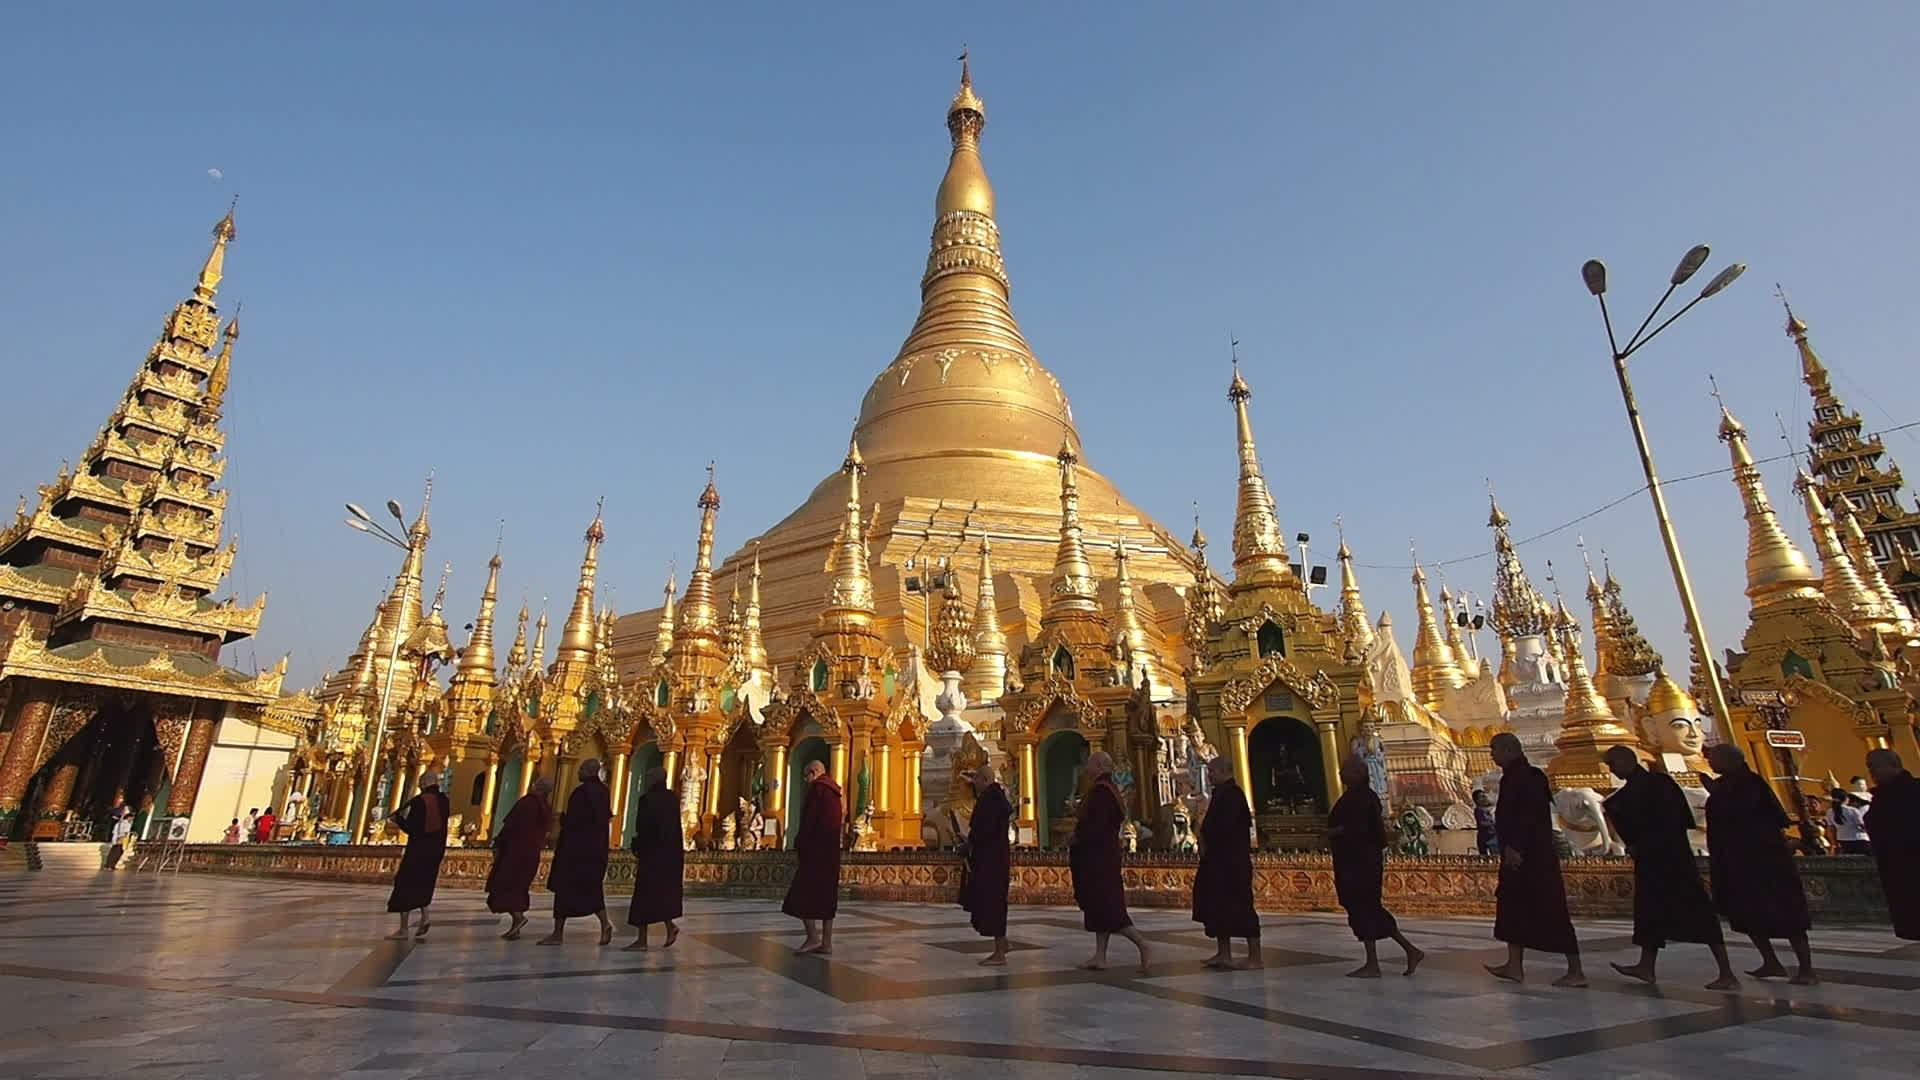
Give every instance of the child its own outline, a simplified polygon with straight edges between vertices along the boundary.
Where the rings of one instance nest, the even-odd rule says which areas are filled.
[[[224,832],[223,843],[228,844],[239,844],[241,840],[242,830],[239,819],[235,818]]]

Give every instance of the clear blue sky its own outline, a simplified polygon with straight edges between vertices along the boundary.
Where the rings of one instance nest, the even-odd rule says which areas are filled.
[[[1486,551],[1484,479],[1492,478],[1523,537],[1631,492],[1640,480],[1580,262],[1608,258],[1622,309],[1652,300],[1679,253],[1701,240],[1752,269],[1637,359],[1641,396],[1663,470],[1672,476],[1725,465],[1705,376],[1713,371],[1763,453],[1778,453],[1777,410],[1802,442],[1807,406],[1772,285],[1783,281],[1846,393],[1875,426],[1920,418],[1914,371],[1915,102],[1920,9],[1909,3],[1665,4],[566,6],[438,4],[26,6],[9,13],[0,209],[7,335],[0,491],[30,490],[86,445],[199,265],[209,227],[239,191],[239,231],[221,301],[247,305],[229,409],[229,527],[243,538],[234,587],[273,595],[261,637],[228,653],[241,668],[295,651],[294,681],[309,681],[350,649],[396,559],[339,524],[341,501],[417,500],[421,475],[437,467],[434,561],[454,562],[449,622],[470,620],[497,519],[506,517],[505,606],[550,594],[563,613],[596,496],[607,496],[604,581],[624,611],[653,604],[669,557],[688,563],[704,462],[719,459],[722,550],[781,518],[839,458],[849,419],[913,318],[959,45],[971,43],[1016,310],[1032,344],[1071,393],[1091,463],[1182,532],[1197,491],[1211,532],[1224,537],[1234,495],[1226,336],[1238,333],[1282,523],[1329,556],[1338,513],[1363,564],[1369,601],[1410,629],[1407,539],[1431,560]],[[1718,476],[1671,492],[1718,646],[1735,645],[1744,623],[1742,522],[1732,484]],[[1654,643],[1684,665],[1680,618],[1643,497],[1578,526],[1612,561]],[[1522,550],[1532,569],[1579,566],[1572,530]],[[1485,590],[1488,560],[1451,566],[1450,581]],[[1909,431],[1889,444],[1920,469],[1920,442]],[[1777,502],[1788,503],[1789,467],[1767,467]]]

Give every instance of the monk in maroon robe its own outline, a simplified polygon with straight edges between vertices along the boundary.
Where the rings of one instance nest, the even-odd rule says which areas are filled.
[[[1712,990],[1737,990],[1740,985],[1731,967],[1717,913],[1699,877],[1688,834],[1694,826],[1693,812],[1678,784],[1671,777],[1646,770],[1633,750],[1616,744],[1602,755],[1608,768],[1623,784],[1603,801],[1606,816],[1625,845],[1634,863],[1633,942],[1642,949],[1637,965],[1611,964],[1618,973],[1654,985],[1657,954],[1670,940],[1707,944],[1718,966],[1718,977],[1705,988]]]
[[[1503,731],[1488,743],[1493,762],[1503,770],[1495,813],[1502,860],[1496,892],[1495,938],[1508,944],[1508,959],[1504,965],[1485,965],[1490,974],[1504,980],[1519,982],[1524,980],[1524,951],[1528,949],[1563,954],[1567,960],[1567,972],[1553,984],[1564,987],[1583,987],[1587,985],[1567,901],[1554,839],[1550,785],[1544,772],[1529,763],[1517,736]]]
[[[1218,942],[1215,955],[1202,962],[1205,966],[1219,970],[1263,968],[1260,944],[1260,920],[1254,905],[1251,842],[1252,815],[1247,797],[1238,784],[1229,759],[1220,754],[1206,763],[1212,795],[1200,827],[1199,846],[1200,857],[1194,880],[1191,917],[1202,924],[1205,934]],[[1244,961],[1235,963],[1230,945],[1235,937],[1247,940],[1248,955]]]
[[[636,938],[624,951],[647,951],[649,924],[664,923],[666,933],[663,947],[670,948],[680,935],[675,921],[683,915],[684,846],[678,795],[669,789],[666,769],[655,766],[645,776],[646,791],[637,804],[633,837],[629,844],[636,863],[634,888],[627,918],[628,925],[636,928]]]
[[[528,920],[525,914],[531,906],[531,885],[539,869],[541,854],[552,819],[551,793],[553,785],[552,779],[543,777],[533,781],[527,793],[513,804],[493,842],[494,860],[487,882],[489,912],[510,914],[510,927],[502,936],[504,940],[518,940]]]
[[[408,916],[413,909],[421,912],[418,928],[413,935],[416,939],[425,938],[431,925],[428,909],[434,894],[439,870],[445,856],[450,799],[440,791],[438,774],[429,771],[422,775],[420,791],[390,820],[407,834],[406,846],[396,873],[387,911],[399,914],[399,929],[388,938],[401,941],[408,937]]]
[[[1380,801],[1373,789],[1367,763],[1363,758],[1351,757],[1342,762],[1340,775],[1345,790],[1328,815],[1328,836],[1338,900],[1347,913],[1350,929],[1365,948],[1365,963],[1347,975],[1356,978],[1380,978],[1376,941],[1386,937],[1399,944],[1406,956],[1405,976],[1413,975],[1426,954],[1402,935],[1392,914],[1385,909],[1382,898],[1385,849],[1389,842]]]
[[[803,772],[807,787],[794,839],[797,862],[792,882],[783,903],[783,913],[801,920],[806,937],[794,954],[830,955],[832,951],[832,926],[837,910],[843,817],[841,790],[821,761],[810,761]]]
[[[979,963],[983,966],[1005,966],[1008,947],[1007,926],[1011,863],[1009,828],[1014,810],[991,765],[982,765],[967,776],[977,795],[962,855],[966,862],[966,877],[961,888],[960,903],[970,916],[970,924],[977,934],[994,939],[993,952]]]
[[[1805,892],[1784,832],[1790,821],[1768,782],[1750,769],[1739,748],[1723,743],[1707,748],[1708,763],[1720,775],[1711,784],[1706,810],[1711,888],[1715,904],[1736,933],[1746,934],[1762,958],[1762,965],[1747,974],[1762,979],[1788,975],[1771,944],[1772,939],[1787,938],[1795,954],[1798,968],[1789,981],[1796,986],[1817,984],[1807,934],[1812,922]]]
[[[1867,754],[1866,765],[1875,782],[1874,797],[1865,819],[1895,934],[1902,939],[1920,939],[1920,781],[1905,769],[1899,755],[1890,749],[1877,749]]]
[[[552,933],[539,941],[540,945],[562,945],[567,918],[594,915],[601,925],[600,945],[605,946],[612,942],[613,926],[605,907],[604,880],[609,860],[609,823],[612,818],[610,791],[601,778],[601,763],[596,759],[588,759],[579,765],[579,782],[570,795],[566,811],[562,814],[547,883],[554,896]]]
[[[1124,803],[1112,776],[1112,757],[1103,751],[1091,754],[1084,768],[1092,786],[1078,807],[1076,825],[1070,842],[1069,863],[1076,905],[1082,910],[1084,929],[1095,934],[1095,953],[1081,968],[1102,971],[1108,966],[1107,951],[1110,935],[1117,932],[1132,942],[1139,952],[1141,973],[1146,973],[1149,961],[1149,948],[1132,923],[1127,910],[1121,866],[1120,829],[1125,820]]]

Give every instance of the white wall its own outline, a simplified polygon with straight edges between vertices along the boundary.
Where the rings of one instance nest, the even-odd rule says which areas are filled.
[[[222,720],[209,753],[191,817],[188,840],[195,843],[218,843],[231,820],[238,817],[244,826],[247,810],[272,805],[278,813],[282,808],[273,802],[295,745],[295,738],[230,717]]]

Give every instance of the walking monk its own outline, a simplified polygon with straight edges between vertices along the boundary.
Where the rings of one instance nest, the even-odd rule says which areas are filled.
[[[1376,941],[1386,937],[1402,947],[1406,960],[1404,975],[1412,976],[1426,955],[1400,933],[1395,918],[1383,906],[1384,851],[1389,842],[1380,801],[1373,789],[1366,760],[1352,756],[1342,763],[1340,775],[1345,790],[1329,814],[1328,834],[1338,900],[1347,913],[1350,929],[1365,948],[1365,963],[1347,975],[1356,978],[1380,978]]]
[[[626,923],[636,929],[636,938],[625,951],[647,951],[649,924],[664,923],[666,932],[663,947],[671,948],[679,934],[676,920],[683,914],[683,865],[684,847],[678,795],[667,788],[668,776],[664,767],[654,766],[645,775],[646,790],[638,804],[630,847],[636,860],[635,883]]]
[[[1896,936],[1907,940],[1920,939],[1920,782],[1906,769],[1897,753],[1889,749],[1875,749],[1868,754],[1865,762],[1874,782],[1874,796],[1866,816],[1866,824]]]
[[[1193,885],[1192,918],[1203,925],[1205,935],[1218,941],[1216,954],[1203,962],[1206,967],[1223,970],[1263,968],[1260,944],[1260,925],[1254,902],[1250,843],[1252,820],[1248,799],[1238,784],[1230,760],[1223,754],[1207,761],[1207,773],[1213,794],[1200,828],[1199,846],[1200,858]],[[1233,959],[1231,945],[1233,938],[1246,939],[1248,950],[1247,960],[1237,963]]]
[[[1634,863],[1633,942],[1641,948],[1640,962],[1631,966],[1612,963],[1616,972],[1649,984],[1654,984],[1657,953],[1669,940],[1707,944],[1718,966],[1719,976],[1705,987],[1712,990],[1737,990],[1740,985],[1731,967],[1717,913],[1699,877],[1687,832],[1694,827],[1693,813],[1678,784],[1671,777],[1647,771],[1631,748],[1615,745],[1602,755],[1607,767],[1624,784],[1603,801],[1606,815],[1627,847]]]
[[[806,938],[794,954],[830,955],[832,951],[832,924],[837,912],[843,816],[841,791],[821,761],[809,761],[803,772],[807,787],[794,842],[798,863],[783,905],[783,913],[801,920]]]
[[[1713,901],[1735,932],[1746,934],[1762,957],[1762,965],[1748,973],[1757,979],[1787,976],[1770,939],[1787,938],[1795,954],[1798,968],[1789,981],[1796,986],[1816,984],[1807,934],[1811,924],[1810,911],[1794,859],[1782,832],[1790,822],[1768,782],[1751,770],[1739,748],[1723,742],[1707,749],[1708,764],[1720,775],[1712,783],[1705,811]]]
[[[1082,910],[1085,930],[1095,934],[1095,953],[1081,968],[1102,971],[1108,966],[1107,951],[1110,935],[1117,932],[1133,943],[1139,953],[1140,973],[1148,971],[1149,949],[1133,925],[1127,910],[1121,867],[1121,847],[1119,831],[1125,819],[1122,798],[1111,776],[1114,762],[1108,753],[1101,751],[1091,754],[1083,768],[1092,785],[1078,808],[1076,826],[1070,842],[1070,868],[1076,905]]]
[[[611,944],[614,928],[607,914],[604,893],[604,880],[609,858],[609,823],[612,817],[610,791],[601,778],[601,762],[589,758],[579,765],[579,782],[570,795],[566,810],[562,815],[547,883],[554,896],[554,929],[539,945],[562,945],[566,919],[593,914],[601,926],[600,945]]]
[[[1488,742],[1491,758],[1503,770],[1496,807],[1496,824],[1502,859],[1496,893],[1495,938],[1508,944],[1508,959],[1504,965],[1486,965],[1488,972],[1499,979],[1524,982],[1524,951],[1528,948],[1565,955],[1567,972],[1553,984],[1562,987],[1583,987],[1587,985],[1568,906],[1553,835],[1550,787],[1545,773],[1528,762],[1518,737],[1505,731]]]
[[[532,782],[526,795],[515,802],[493,842],[494,860],[487,882],[489,912],[510,914],[510,926],[502,936],[504,940],[517,940],[528,921],[526,914],[531,905],[530,889],[539,868],[541,854],[552,819],[551,792],[554,784],[550,778],[542,777]]]
[[[438,774],[428,771],[421,776],[419,792],[391,820],[407,834],[406,846],[396,873],[387,911],[399,914],[399,929],[388,937],[391,941],[408,938],[408,915],[413,910],[420,911],[420,921],[413,937],[424,940],[431,926],[428,908],[434,895],[438,872],[445,856],[450,800],[440,791]]]
[[[981,765],[967,777],[978,795],[962,854],[967,864],[967,875],[961,890],[960,903],[970,915],[970,924],[977,934],[994,939],[993,952],[979,963],[983,966],[1005,966],[1008,947],[1007,925],[1011,862],[1009,828],[1014,810],[991,765]]]

